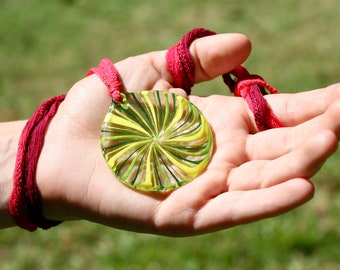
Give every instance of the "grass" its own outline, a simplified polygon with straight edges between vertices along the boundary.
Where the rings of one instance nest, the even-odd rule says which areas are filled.
[[[253,44],[253,53],[245,64],[251,72],[258,73],[283,92],[302,91],[326,86],[338,81],[340,52],[338,44],[338,31],[340,20],[337,0],[319,1],[285,1],[247,0],[233,1],[229,0],[161,1],[120,0],[82,1],[3,0],[0,6],[0,121],[28,118],[37,106],[44,100],[56,94],[63,93],[103,57],[108,57],[117,61],[129,56],[166,48],[175,43],[186,32],[194,27],[203,27],[219,32],[240,32],[249,36]],[[27,233],[17,228],[0,231],[0,269],[189,269],[338,269],[340,265],[339,248],[340,233],[338,217],[340,208],[339,154],[335,154],[325,165],[315,178],[316,188],[315,198],[304,206],[279,217],[203,236],[175,239],[121,231],[86,222],[66,223],[52,230]],[[227,93],[220,79],[194,87],[194,94]]]

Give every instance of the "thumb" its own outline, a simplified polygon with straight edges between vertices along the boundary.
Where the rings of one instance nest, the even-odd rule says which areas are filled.
[[[222,34],[204,37],[194,41],[190,47],[190,51],[194,62],[196,71],[195,78],[196,83],[213,79],[230,71],[244,62],[250,54],[251,48],[250,40],[244,34],[231,33],[229,34]]]
[[[190,53],[195,66],[195,83],[211,80],[230,71],[244,62],[250,54],[251,48],[251,44],[248,38],[244,34],[230,33],[225,34],[221,34],[204,37],[197,39],[189,46]],[[127,91],[138,91],[142,89],[161,89],[165,90],[173,87],[171,84],[172,78],[166,67],[166,56],[167,50],[157,51],[125,59],[117,63],[116,66]]]

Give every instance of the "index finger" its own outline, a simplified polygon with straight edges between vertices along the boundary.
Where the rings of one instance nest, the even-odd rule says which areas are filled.
[[[279,94],[269,95],[265,96],[269,104],[273,111],[282,122],[287,126],[295,126],[302,123],[307,121],[324,113],[331,105],[333,103],[340,99],[340,84],[335,84],[324,88],[302,92],[294,94]]]
[[[226,34],[221,34],[200,38],[194,41],[190,46],[190,50],[195,66],[196,73],[195,78],[196,83],[209,80],[222,75],[230,71],[244,62],[247,58],[251,50],[251,44],[249,40],[245,35],[237,33],[230,33]]]

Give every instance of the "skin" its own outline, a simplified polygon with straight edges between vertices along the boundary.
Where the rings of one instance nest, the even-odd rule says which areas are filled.
[[[206,171],[189,184],[168,193],[149,193],[133,190],[119,182],[114,176],[103,159],[99,141],[100,127],[111,101],[106,87],[95,74],[78,81],[70,90],[49,126],[37,169],[37,184],[42,197],[44,217],[53,220],[78,220],[83,219],[126,230],[170,236],[188,236],[216,231],[278,215],[304,203],[313,197],[314,187],[310,179],[336,150],[340,131],[340,102],[340,85],[335,85],[322,89],[294,94],[281,94],[265,96],[269,105],[286,127],[258,133],[251,113],[243,98],[212,95],[207,97],[187,96],[203,113],[213,129],[215,150]],[[251,50],[250,42],[245,36],[238,34],[223,34],[198,39],[191,45],[190,50],[195,63],[197,83],[210,80],[231,70],[246,60]],[[172,88],[171,78],[166,69],[165,62],[166,51],[157,51],[125,59],[115,64],[127,92],[152,89],[173,91],[185,96],[184,90]],[[0,123],[0,168],[0,226],[4,228],[15,226],[7,211],[8,201],[12,187],[12,177],[19,136],[26,121]]]

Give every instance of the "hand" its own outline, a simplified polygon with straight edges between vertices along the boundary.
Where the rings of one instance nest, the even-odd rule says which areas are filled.
[[[243,100],[237,97],[217,96],[202,97],[192,96],[188,97],[204,114],[211,126],[215,137],[215,151],[205,172],[188,184],[170,193],[147,193],[128,188],[115,178],[102,157],[99,139],[100,128],[111,100],[106,87],[95,74],[75,84],[60,107],[58,113],[51,122],[46,134],[44,146],[39,161],[37,171],[37,182],[43,201],[44,217],[54,220],[72,220],[83,219],[127,230],[174,236],[187,236],[219,230],[277,215],[298,206],[313,197],[313,185],[309,180],[318,170],[323,163],[336,149],[340,122],[338,118],[340,107],[333,101],[340,98],[339,86],[293,95],[271,95],[266,97],[273,110],[287,127],[257,133],[252,114]],[[247,38],[238,34],[224,34],[197,39],[190,48],[196,67],[196,82],[210,80],[231,70],[243,62],[250,52],[250,44]],[[137,91],[147,89],[167,90],[181,92],[181,89],[172,89],[170,76],[165,67],[165,51],[159,51],[126,59],[116,64],[127,91]]]

